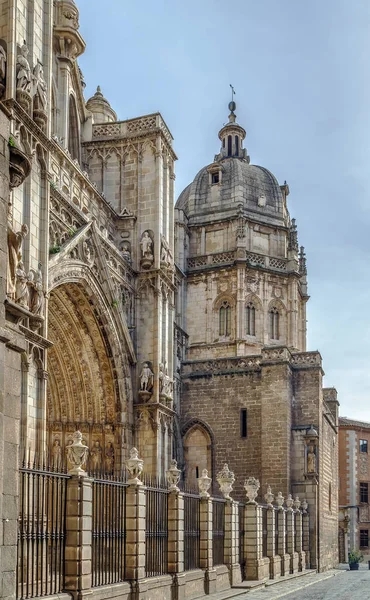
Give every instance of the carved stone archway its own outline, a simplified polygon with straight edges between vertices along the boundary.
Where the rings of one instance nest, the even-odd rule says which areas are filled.
[[[108,307],[102,305],[102,298],[97,294],[93,294],[86,281],[81,280],[77,282],[66,282],[56,287],[51,291],[48,305],[48,337],[54,344],[48,353],[48,365],[49,377],[47,397],[47,413],[48,441],[52,461],[54,454],[57,460],[59,451],[65,461],[66,448],[71,442],[73,432],[77,429],[81,430],[84,441],[90,449],[90,460],[92,468],[112,469],[112,463],[117,469],[121,465],[126,453],[125,448],[130,441],[132,402],[128,357],[114,329],[114,318],[108,314]]]

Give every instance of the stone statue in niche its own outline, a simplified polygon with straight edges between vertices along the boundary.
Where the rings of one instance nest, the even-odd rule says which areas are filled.
[[[8,224],[8,258],[7,281],[7,294],[10,298],[15,299],[16,289],[16,272],[18,263],[21,258],[20,250],[24,239],[28,234],[28,229],[27,225],[23,224],[20,232],[14,232],[10,224]]]
[[[0,98],[3,97],[5,91],[6,79],[6,66],[7,58],[6,53],[3,47],[0,44]]]
[[[31,90],[32,78],[30,66],[27,58],[29,51],[26,44],[23,45],[17,57],[16,68],[16,85],[17,89],[30,94]]]
[[[93,471],[99,470],[101,468],[102,464],[102,448],[100,444],[99,440],[96,440],[90,452],[91,462],[91,467]]]
[[[159,384],[159,392],[160,394],[164,394],[164,384],[165,378],[164,367],[163,363],[160,363],[159,366],[159,372],[158,376]]]
[[[168,398],[172,398],[172,393],[173,383],[171,379],[168,374],[168,370],[166,367],[165,372],[163,384],[163,392]]]
[[[59,438],[55,438],[52,449],[52,467],[54,471],[58,471],[61,469],[62,459],[62,452]]]
[[[313,445],[310,445],[308,450],[307,457],[307,472],[310,473],[316,473],[316,458],[315,449]]]
[[[145,362],[144,364],[143,362],[143,367],[140,376],[140,391],[151,392],[153,387],[153,379],[154,375],[151,369],[150,368],[149,363]]]
[[[124,259],[131,263],[131,253],[129,244],[126,241],[122,246],[122,255]]]
[[[145,269],[150,268],[153,264],[154,260],[154,256],[153,241],[148,230],[143,232],[140,243],[141,253],[141,266]]]
[[[27,309],[29,309],[29,277],[25,271],[23,261],[19,260],[16,271],[16,284],[15,299],[16,303],[22,306]]]
[[[172,253],[168,244],[164,236],[161,236],[161,258],[160,258],[162,266],[171,267],[173,263],[173,258]]]
[[[45,298],[45,294],[43,288],[43,278],[41,268],[41,263],[39,263],[38,272],[37,270],[35,281],[31,282],[32,288],[32,297],[30,307],[31,312],[37,315],[42,315],[43,313]]]
[[[107,472],[109,473],[113,472],[114,468],[114,459],[115,461],[114,452],[114,448],[112,442],[108,442],[105,452],[105,467]]]
[[[46,113],[47,103],[47,87],[44,76],[42,63],[38,62],[35,67],[33,73],[33,81],[34,103],[34,108],[45,111]]]

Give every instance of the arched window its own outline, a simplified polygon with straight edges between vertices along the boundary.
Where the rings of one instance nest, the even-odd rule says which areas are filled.
[[[239,154],[239,137],[237,136],[235,136],[235,153],[237,157]]]
[[[219,310],[219,336],[231,336],[231,307],[228,301],[224,301],[221,306]]]
[[[280,336],[279,333],[279,325],[280,315],[278,309],[274,306],[269,312],[270,324],[269,322],[270,332],[270,339],[278,340]]]
[[[69,104],[69,120],[68,143],[68,149],[73,159],[80,160],[80,152],[79,135],[78,118],[76,105],[74,97],[70,95]]]
[[[252,302],[249,302],[246,307],[246,334],[251,336],[255,336],[256,335],[255,324],[255,316],[256,310]]]
[[[228,137],[228,155],[229,157],[232,156],[232,137],[230,134]]]
[[[211,448],[212,442],[209,434],[201,425],[195,425],[184,435],[184,456],[186,467],[186,482],[189,487],[195,489],[197,486],[197,480],[201,475],[203,469],[207,469],[212,478],[212,471]]]

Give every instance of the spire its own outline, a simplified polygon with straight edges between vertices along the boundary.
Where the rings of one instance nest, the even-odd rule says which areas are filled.
[[[236,104],[234,100],[235,91],[232,85],[230,84],[232,92],[232,100],[229,102],[228,107],[230,111],[227,124],[223,126],[218,135],[222,143],[220,154],[215,157],[215,160],[219,161],[228,158],[236,158],[246,160],[249,164],[249,157],[246,150],[243,147],[243,141],[246,136],[246,131],[236,121],[237,118],[235,112],[236,108]]]

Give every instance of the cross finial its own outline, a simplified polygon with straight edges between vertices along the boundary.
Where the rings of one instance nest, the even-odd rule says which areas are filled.
[[[232,84],[229,84],[232,92],[232,96],[231,101],[233,101],[235,93],[235,90]]]

